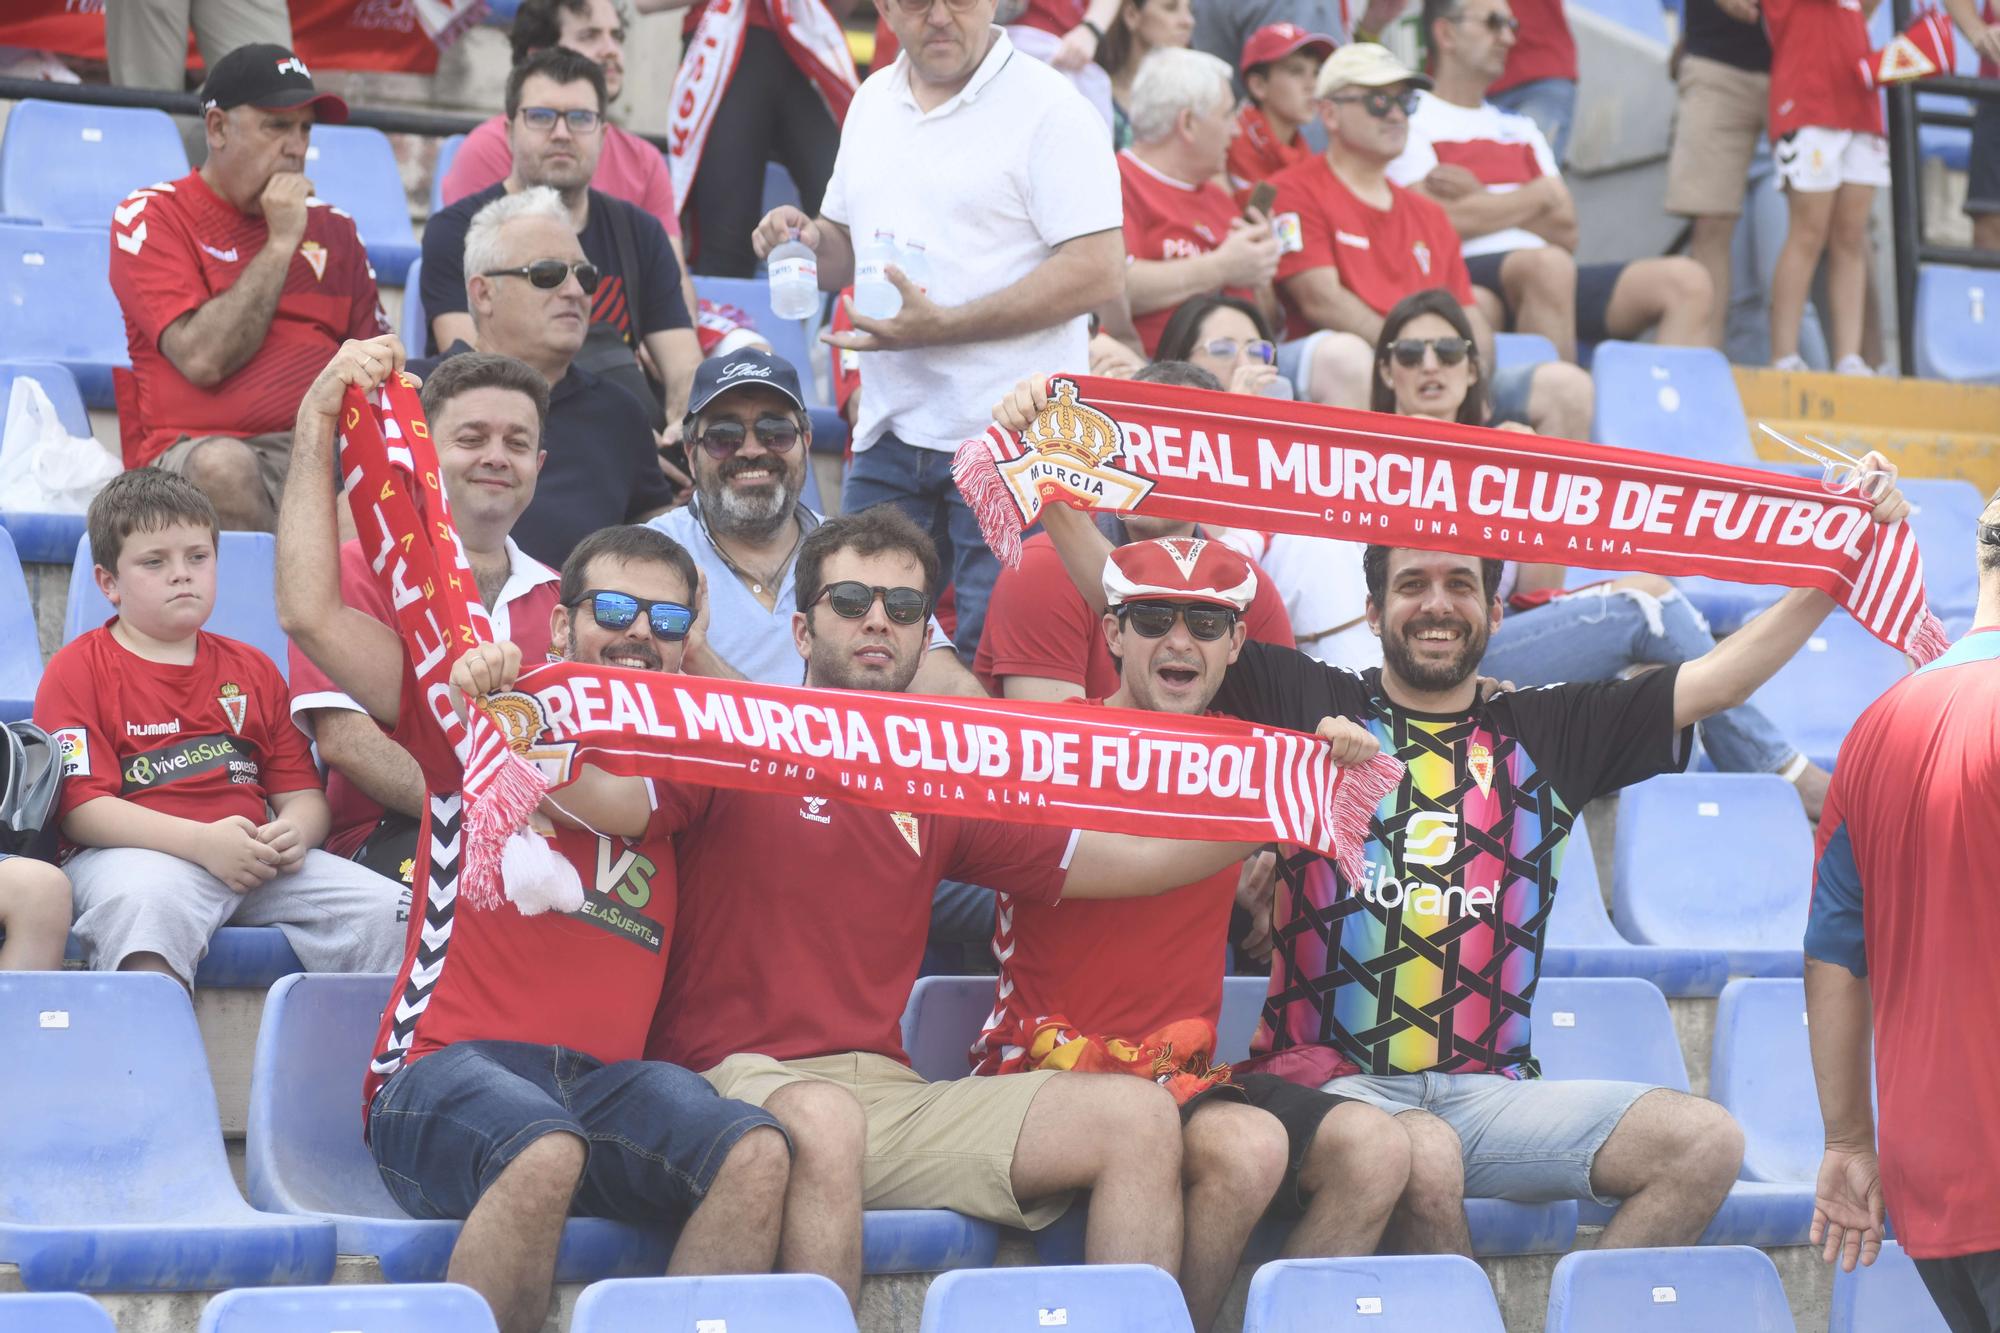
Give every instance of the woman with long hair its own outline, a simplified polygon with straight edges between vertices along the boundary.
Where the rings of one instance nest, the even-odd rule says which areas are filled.
[[[1565,592],[1563,565],[1508,563],[1499,590],[1508,611],[1490,640],[1480,667],[1482,674],[1524,686],[1615,678],[1632,669],[1675,664],[1700,657],[1716,645],[1699,611],[1665,578],[1640,573]],[[1376,346],[1376,374],[1371,405],[1377,411],[1469,424],[1484,424],[1486,377],[1461,306],[1447,291],[1431,289],[1407,296],[1388,313]],[[1780,773],[1795,785],[1808,815],[1817,820],[1829,776],[1783,738],[1762,713],[1746,703],[1700,723],[1702,740],[1715,766],[1722,771]]]
[[[1156,49],[1189,46],[1194,24],[1191,0],[1125,0],[1096,50],[1095,60],[1109,75],[1112,90],[1114,150],[1121,150],[1131,145],[1132,131],[1125,111],[1139,67],[1146,56]]]
[[[1209,371],[1227,391],[1261,395],[1279,376],[1276,367],[1276,347],[1267,321],[1254,304],[1237,297],[1213,294],[1191,298],[1176,308],[1163,328],[1156,350],[1157,361],[1184,361]]]

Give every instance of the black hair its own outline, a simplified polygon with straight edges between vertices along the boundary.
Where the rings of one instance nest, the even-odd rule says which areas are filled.
[[[1186,361],[1195,349],[1201,327],[1209,315],[1219,308],[1229,308],[1245,315],[1256,327],[1258,337],[1268,341],[1273,337],[1269,323],[1255,305],[1241,298],[1220,294],[1210,294],[1191,298],[1175,308],[1164,326],[1156,347],[1156,357],[1160,360]]]
[[[1397,303],[1386,316],[1376,344],[1371,382],[1370,408],[1376,412],[1395,413],[1395,394],[1380,372],[1390,361],[1392,344],[1400,338],[1402,329],[1419,316],[1436,315],[1451,324],[1457,335],[1466,341],[1472,378],[1455,418],[1460,424],[1486,424],[1486,379],[1469,319],[1462,304],[1445,288],[1429,288],[1410,294]]]
[[[508,76],[505,91],[505,114],[510,123],[520,110],[522,88],[529,77],[544,77],[559,85],[588,82],[595,93],[598,112],[602,115],[608,100],[607,88],[601,66],[589,58],[561,46],[552,46],[539,51],[516,64]]]
[[[560,44],[562,12],[584,17],[589,12],[590,0],[521,0],[510,29],[511,61],[518,66],[538,51],[556,47]],[[620,10],[620,22],[624,23],[624,14]]]
[[[1363,562],[1364,579],[1369,599],[1379,608],[1385,605],[1389,556],[1393,549],[1416,549],[1412,548],[1393,548],[1387,545],[1371,544],[1364,549]],[[1491,605],[1497,597],[1505,561],[1493,558],[1480,559],[1483,587],[1487,603]]]
[[[693,558],[681,544],[657,529],[644,525],[610,525],[588,535],[573,549],[561,567],[559,596],[563,606],[573,607],[589,589],[586,577],[590,565],[599,558],[608,558],[622,563],[649,562],[665,565],[679,574],[685,585],[690,603],[696,598],[700,579]]]
[[[466,352],[441,361],[423,384],[420,395],[426,418],[434,423],[446,404],[463,393],[482,388],[492,387],[522,393],[533,402],[537,411],[538,425],[545,426],[549,402],[549,386],[543,375],[516,358],[494,353]]]
[[[1134,381],[1173,385],[1220,391],[1225,387],[1212,372],[1190,362],[1179,360],[1155,360],[1142,368],[1131,377]]]
[[[884,503],[855,513],[827,519],[809,533],[800,545],[795,568],[797,610],[807,612],[823,590],[822,569],[828,557],[848,549],[864,557],[890,552],[907,553],[916,559],[922,569],[923,591],[933,606],[940,589],[941,571],[938,555],[930,536],[894,504]]]

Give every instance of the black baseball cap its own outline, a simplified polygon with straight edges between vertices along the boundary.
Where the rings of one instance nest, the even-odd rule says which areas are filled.
[[[788,361],[760,350],[746,347],[723,356],[706,359],[698,365],[689,397],[687,415],[690,419],[702,412],[715,399],[732,390],[748,386],[755,386],[773,389],[788,398],[802,411],[806,411],[796,371]]]
[[[263,109],[288,109],[313,105],[318,123],[339,124],[348,120],[348,105],[338,96],[317,91],[305,63],[287,48],[274,44],[251,44],[236,48],[217,61],[209,71],[200,93],[203,110],[214,107],[226,110],[248,105]]]

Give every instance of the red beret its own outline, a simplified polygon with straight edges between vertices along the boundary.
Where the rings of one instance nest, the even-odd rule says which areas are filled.
[[[1227,607],[1240,612],[1247,608],[1256,591],[1256,574],[1246,559],[1220,542],[1197,537],[1169,537],[1131,543],[1113,551],[1104,568],[1103,585],[1108,605],[1114,608],[1131,601],[1154,599],[1203,602]]]

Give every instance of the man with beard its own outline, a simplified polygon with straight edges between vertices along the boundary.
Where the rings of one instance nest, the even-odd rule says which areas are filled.
[[[1693,723],[1743,702],[1803,645],[1836,603],[1821,591],[1799,588],[1702,657],[1630,679],[1481,694],[1474,673],[1502,610],[1496,596],[1501,561],[1377,544],[1364,552],[1368,624],[1383,642],[1384,666],[1358,674],[1257,642],[1247,643],[1213,700],[1216,711],[1272,726],[1315,728],[1324,717],[1359,719],[1408,770],[1372,818],[1364,881],[1351,885],[1330,860],[1296,855],[1281,868],[1271,988],[1249,1066],[1389,1110],[1410,1136],[1411,1177],[1385,1238],[1397,1250],[1470,1253],[1464,1195],[1522,1200],[1592,1199],[1617,1209],[1598,1240],[1601,1247],[1683,1245],[1697,1241],[1739,1172],[1743,1133],[1719,1105],[1670,1090],[1613,1081],[1542,1081],[1530,1048],[1530,1014],[1550,908],[1569,830],[1590,799],[1686,764]],[[1050,505],[1042,518],[1084,596],[1102,606],[1101,574],[1109,545],[1083,513]],[[1024,430],[1048,398],[1039,380],[1020,384],[994,414],[1001,426]],[[1900,520],[1910,508],[1892,484],[1874,508],[1876,522]],[[1862,466],[1894,478],[1886,459],[1871,453]]]
[[[715,615],[708,642],[718,657],[743,678],[769,684],[797,685],[802,673],[792,634],[796,558],[805,536],[825,520],[800,502],[811,460],[811,426],[795,367],[764,350],[747,346],[707,360],[697,370],[683,431],[695,492],[688,504],[651,519],[651,524],[687,549],[705,576]],[[956,656],[949,636],[932,620],[932,634],[911,690],[916,693],[984,697],[986,692]]]

